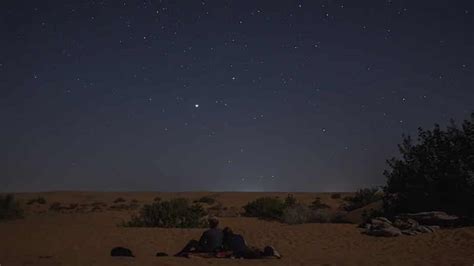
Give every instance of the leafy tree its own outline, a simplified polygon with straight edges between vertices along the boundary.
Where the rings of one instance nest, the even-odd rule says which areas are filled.
[[[419,128],[417,143],[413,142],[409,136],[403,136],[403,142],[399,147],[401,158],[393,158],[387,161],[390,168],[383,173],[387,178],[387,186],[385,190],[387,195],[384,199],[384,206],[385,210],[392,213],[440,210],[463,216],[474,217],[474,112],[469,120],[465,120],[459,128],[452,119],[450,124],[444,131],[437,123],[431,131]]]

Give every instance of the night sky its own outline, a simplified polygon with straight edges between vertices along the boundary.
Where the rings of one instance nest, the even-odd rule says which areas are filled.
[[[431,127],[435,122],[445,126],[451,117],[460,122],[474,110],[474,5],[472,0],[460,1],[222,1],[98,1],[60,0],[54,1],[3,1],[0,5],[0,148],[0,191],[77,190],[148,190],[171,191],[193,190],[258,191],[345,191],[384,183],[385,160],[398,154],[397,146],[403,133],[413,135],[418,127]]]

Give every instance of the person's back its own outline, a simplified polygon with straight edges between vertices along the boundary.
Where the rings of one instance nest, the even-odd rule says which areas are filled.
[[[223,232],[224,234],[224,240],[223,245],[225,250],[228,251],[232,252],[232,256],[239,258],[242,257],[246,257],[249,255],[251,256],[252,251],[251,250],[247,245],[243,237],[244,236],[242,236],[238,234],[234,234],[230,228],[226,227]]]
[[[187,245],[179,252],[174,256],[187,256],[191,252],[216,252],[221,250],[223,242],[223,232],[218,227],[219,222],[216,217],[212,217],[208,219],[210,229],[206,230],[202,235],[199,241],[195,240],[189,241]]]
[[[215,227],[205,231],[202,235],[199,241],[199,245],[203,252],[213,252],[222,248],[223,238],[223,232],[219,228]]]
[[[234,252],[235,253],[240,253],[246,251],[248,248],[243,237],[241,235],[237,234],[233,234],[233,235],[229,237],[225,244],[226,248]]]

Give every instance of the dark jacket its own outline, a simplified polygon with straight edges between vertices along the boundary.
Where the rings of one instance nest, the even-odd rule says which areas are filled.
[[[225,238],[224,245],[225,250],[233,251],[235,255],[236,254],[239,254],[248,250],[248,248],[244,239],[241,235],[237,234],[233,234]]]
[[[202,252],[212,252],[220,250],[222,248],[223,240],[223,231],[217,228],[212,228],[210,229],[205,231],[202,235],[199,241],[199,245]]]

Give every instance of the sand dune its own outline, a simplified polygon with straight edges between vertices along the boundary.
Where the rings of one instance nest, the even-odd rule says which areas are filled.
[[[157,250],[172,254],[179,250],[189,239],[198,238],[202,230],[194,229],[124,228],[116,225],[122,221],[128,219],[133,210],[105,210],[101,212],[73,213],[58,213],[45,210],[53,202],[85,204],[102,201],[110,206],[117,197],[123,197],[128,201],[135,199],[140,203],[151,202],[155,196],[159,196],[164,199],[175,197],[184,197],[195,199],[205,195],[213,195],[226,207],[240,207],[249,201],[263,195],[284,197],[288,193],[234,193],[230,192],[216,193],[209,192],[173,193],[140,192],[122,193],[76,192],[53,192],[51,193],[25,193],[16,195],[18,199],[26,200],[39,195],[44,196],[48,202],[45,206],[34,204],[25,206],[28,215],[23,219],[0,223],[0,262],[2,266],[13,265],[214,265],[365,265],[474,265],[474,227],[440,230],[434,233],[415,236],[403,236],[395,238],[378,238],[360,234],[356,225],[346,224],[318,224],[288,225],[244,217],[221,217],[221,225],[231,226],[235,231],[244,235],[249,244],[260,247],[270,244],[276,247],[283,255],[282,260],[244,260],[159,257],[154,256]],[[336,209],[341,200],[331,199],[329,193],[294,193],[298,200],[309,203],[318,195],[323,201]],[[130,248],[136,256],[135,258],[115,258],[109,256],[110,249],[116,246],[124,246]]]

